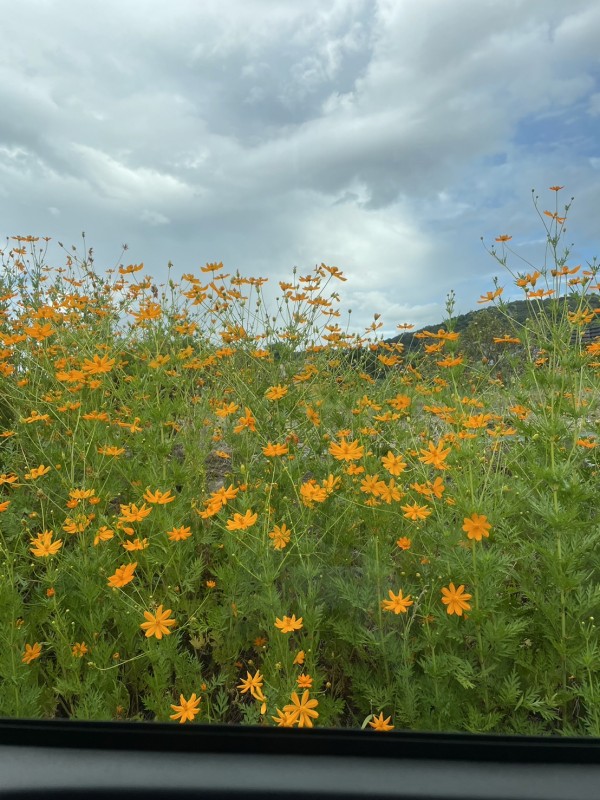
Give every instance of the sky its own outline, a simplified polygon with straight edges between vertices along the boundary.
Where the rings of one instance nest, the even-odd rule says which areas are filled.
[[[83,230],[100,272],[118,263],[123,242],[129,247],[120,264],[142,263],[157,282],[165,281],[170,260],[174,278],[220,260],[228,271],[269,278],[273,298],[295,265],[303,275],[322,262],[340,268],[349,280],[336,286],[358,332],[381,313],[384,334],[395,334],[397,323],[434,324],[442,319],[446,296],[453,288],[459,314],[474,308],[497,274],[508,298],[521,296],[486,250],[500,234],[513,235],[510,264],[515,270],[543,264],[545,231],[532,203],[532,188],[539,197],[539,209],[555,209],[556,196],[548,187],[560,184],[559,212],[574,195],[564,242],[574,244],[570,266],[600,256],[597,239],[600,204],[600,3],[595,0],[224,0],[138,0],[74,3],[70,0],[19,0],[3,18],[0,60],[0,236],[52,236],[48,262],[60,267],[65,259],[55,242],[80,246]]]

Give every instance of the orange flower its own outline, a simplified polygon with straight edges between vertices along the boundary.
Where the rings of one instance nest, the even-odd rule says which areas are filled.
[[[287,395],[288,391],[288,387],[280,385],[276,385],[269,388],[265,393],[265,397],[270,401],[275,401],[281,399]]]
[[[391,715],[384,719],[383,716],[383,712],[377,716],[373,716],[373,720],[368,723],[373,729],[381,731],[391,731],[394,727],[391,723],[390,725]]]
[[[504,242],[508,241],[512,239],[512,236],[508,235],[501,235],[497,237],[496,236],[495,241],[500,242]]]
[[[489,524],[485,515],[480,515],[473,513],[470,518],[465,518],[462,530],[466,532],[469,539],[473,539],[477,541],[481,541],[483,537],[489,537],[489,530],[491,530],[491,525]]]
[[[597,442],[590,437],[586,439],[582,438],[577,440],[576,445],[589,449],[593,449],[597,446]]]
[[[85,490],[81,489],[76,489],[69,492],[69,496],[73,499],[79,500],[92,498],[96,494],[94,489]]]
[[[166,533],[170,541],[182,541],[188,539],[192,535],[190,526],[180,526],[182,527],[172,529]]]
[[[89,375],[107,373],[111,371],[115,363],[116,359],[110,359],[106,354],[100,357],[96,354],[92,360],[85,358],[81,371]]]
[[[133,580],[135,568],[137,567],[137,561],[126,565],[121,565],[112,576],[108,577],[108,585],[112,587],[119,588],[123,587]]]
[[[127,541],[122,543],[122,547],[126,550],[130,552],[134,551],[147,549],[149,545],[147,537],[142,540],[137,538],[132,541]]]
[[[158,369],[162,366],[166,365],[170,360],[170,354],[164,355],[159,355],[155,357],[155,358],[148,362],[148,366],[154,369]]]
[[[177,498],[171,495],[171,490],[167,490],[164,494],[157,490],[153,493],[148,488],[143,496],[143,499],[150,503],[163,505],[172,502]]]
[[[455,357],[448,356],[444,359],[436,362],[437,365],[441,367],[448,368],[452,367],[457,366],[463,363],[463,356]]]
[[[97,534],[94,539],[94,546],[97,546],[100,541],[107,541],[114,537],[114,532],[106,526],[101,526],[99,529]]]
[[[276,457],[284,455],[290,451],[287,445],[275,443],[268,442],[267,446],[262,449],[263,454],[268,457]]]
[[[227,521],[226,526],[229,531],[241,530],[245,530],[256,523],[258,515],[255,511],[254,514],[250,508],[244,513],[246,514],[235,513],[233,517]]]
[[[498,287],[495,291],[491,292],[491,291],[486,292],[486,294],[481,296],[477,302],[480,304],[486,303],[492,301],[501,295],[503,291],[503,287]]]
[[[104,446],[98,448],[98,452],[103,455],[117,457],[121,455],[125,452],[125,448],[119,448],[115,446]]]
[[[381,459],[383,465],[390,474],[394,476],[398,476],[406,469],[407,465],[401,456],[394,455],[391,451],[388,451],[387,455]]]
[[[277,723],[278,727],[294,727],[296,717],[292,713],[284,712],[277,707],[277,716],[272,716],[273,721]]]
[[[308,689],[312,688],[313,682],[313,678],[309,675],[301,674],[297,679],[297,683],[300,689]]]
[[[91,523],[92,520],[95,516],[95,514],[91,514],[87,516],[83,514],[79,514],[74,518],[67,517],[63,528],[64,531],[71,534],[81,533],[87,529]]]
[[[464,592],[464,585],[460,585],[457,590],[452,581],[447,588],[443,587],[441,591],[443,596],[441,601],[448,606],[447,611],[449,615],[455,614],[462,617],[463,610],[470,610],[470,605],[466,602],[473,596]]]
[[[36,538],[32,540],[32,545],[35,545],[29,549],[36,557],[47,557],[56,554],[63,544],[62,540],[52,541],[53,531],[45,531],[39,534]]]
[[[41,644],[37,642],[32,645],[26,644],[25,647],[25,651],[22,658],[22,663],[28,664],[32,661],[40,657],[41,653]]]
[[[390,600],[385,600],[381,601],[381,606],[384,610],[392,612],[396,614],[407,613],[409,607],[412,605],[414,601],[410,600],[410,595],[404,597],[401,589],[398,593],[396,596],[393,592],[390,588],[389,593]]]
[[[380,498],[389,505],[393,501],[400,501],[405,494],[399,490],[395,483],[394,477],[387,482],[387,485],[385,481],[378,481],[376,486],[377,492],[376,496]]]
[[[304,664],[305,658],[305,654],[304,650],[300,650],[297,654],[294,659],[293,664],[302,665]]]
[[[291,696],[292,703],[285,706],[283,711],[291,715],[294,721],[298,723],[298,727],[313,727],[312,719],[320,715],[314,710],[318,704],[317,699],[309,699],[309,691],[305,689],[301,701],[297,693],[293,692]]]
[[[356,440],[348,443],[343,436],[339,444],[332,442],[329,448],[329,453],[334,456],[335,459],[340,460],[351,461],[358,460],[363,457],[364,451],[364,447],[360,445]]]
[[[144,268],[143,262],[138,265],[130,265],[126,267],[120,266],[118,270],[120,275],[131,274],[140,271]]]
[[[310,479],[310,480],[302,484],[300,488],[300,493],[303,504],[312,509],[314,502],[325,502],[328,496],[326,488],[319,486],[314,479]]]
[[[139,509],[137,505],[133,504],[126,505],[120,504],[121,514],[120,520],[124,522],[132,522],[141,521],[145,518],[152,512],[152,508],[147,508],[145,502]]]
[[[412,543],[410,539],[406,537],[400,537],[396,542],[397,546],[402,550],[406,550],[410,549]]]
[[[201,701],[201,697],[197,697],[194,692],[187,701],[181,693],[180,697],[180,705],[171,704],[171,708],[177,713],[170,715],[170,719],[179,719],[179,723],[184,723],[188,720],[192,721],[199,712],[198,706]]]
[[[27,480],[34,480],[46,474],[50,471],[51,467],[49,466],[44,466],[43,464],[38,467],[31,469],[30,472],[26,473],[24,477]]]
[[[405,517],[414,521],[426,519],[432,512],[427,506],[422,506],[415,502],[411,505],[400,506],[404,513]]]
[[[239,419],[237,424],[234,428],[234,432],[238,433],[242,432],[246,428],[251,431],[256,432],[256,420],[252,414],[251,409],[245,406],[245,415]]]
[[[541,289],[536,291],[530,291],[526,294],[528,299],[538,299],[550,296],[554,294],[554,290],[545,290]]]
[[[76,643],[72,648],[72,655],[75,657],[81,658],[90,651],[85,644],[86,643],[82,642],[80,643]]]
[[[284,522],[281,526],[275,525],[273,530],[268,535],[273,541],[273,546],[277,551],[285,548],[289,542],[291,533]]]
[[[275,626],[283,633],[289,633],[302,628],[303,626],[303,617],[296,619],[295,613],[290,617],[284,615],[283,619],[276,618]]]
[[[379,474],[372,475],[366,474],[361,483],[361,492],[368,494],[372,494],[376,496],[380,493],[377,486],[379,479]]]
[[[443,448],[443,442],[440,441],[436,447],[431,440],[428,445],[428,450],[420,449],[422,456],[418,459],[425,464],[430,464],[436,468],[442,470],[448,469],[444,462],[451,450],[449,448],[445,450]]]
[[[442,496],[445,490],[445,486],[441,478],[437,477],[433,482],[429,484],[432,493],[437,499],[441,499]]]
[[[266,699],[262,691],[263,681],[263,677],[258,669],[253,677],[250,672],[247,672],[247,679],[244,679],[237,687],[241,692],[243,694],[249,691],[254,698],[263,702]]]
[[[144,629],[147,638],[153,636],[160,640],[163,636],[172,633],[168,628],[176,625],[176,620],[168,618],[171,613],[170,609],[163,612],[163,604],[158,606],[155,615],[145,610],[144,616],[147,621],[140,624],[140,628]]]

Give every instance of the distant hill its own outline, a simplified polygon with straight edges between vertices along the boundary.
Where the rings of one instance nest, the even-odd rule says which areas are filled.
[[[503,328],[502,333],[508,333],[507,326],[502,313],[494,306],[487,306],[480,309],[470,311],[452,318],[453,330],[463,334],[469,329],[478,328],[485,319],[488,330],[495,325]],[[389,343],[401,342],[407,351],[421,346],[426,340],[415,338],[416,334],[424,332],[436,332],[441,328],[447,329],[447,322],[441,322],[437,324],[425,326],[416,331],[405,331],[392,338],[385,340]],[[504,309],[515,322],[523,324],[531,315],[530,303],[525,300],[515,300],[505,304]],[[600,318],[587,325],[585,339],[592,339],[600,335]],[[574,296],[558,298],[559,303],[567,303],[569,310],[574,310],[578,304],[578,298]],[[546,314],[550,314],[552,307],[557,301],[551,298],[547,298],[539,303]],[[587,299],[590,308],[600,308],[600,295],[589,295]]]

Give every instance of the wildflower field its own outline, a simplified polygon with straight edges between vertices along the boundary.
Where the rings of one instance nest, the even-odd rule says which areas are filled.
[[[539,212],[548,244],[539,264],[521,263],[504,234],[488,250],[503,272],[482,300],[503,309],[502,288],[516,285],[531,308],[525,325],[506,318],[506,334],[495,339],[497,359],[471,362],[462,354],[450,297],[445,325],[410,349],[381,337],[379,314],[363,334],[352,333],[340,309],[344,273],[326,264],[281,283],[276,308],[266,308],[262,278],[246,278],[214,263],[157,286],[138,263],[97,272],[92,251],[66,250],[63,267],[46,265],[48,241],[14,236],[2,253],[0,288],[0,716],[245,724],[600,736],[600,647],[595,618],[600,608],[599,422],[600,340],[585,341],[584,331],[598,315],[590,300],[600,289],[597,264],[574,265],[562,243],[569,204],[559,214],[559,187],[552,187],[552,211]]]

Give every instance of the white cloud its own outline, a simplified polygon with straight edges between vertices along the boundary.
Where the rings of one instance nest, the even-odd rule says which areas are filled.
[[[87,6],[85,17],[73,14],[71,0],[21,0],[4,22],[5,46],[0,56],[0,168],[3,225],[62,238],[85,227],[105,252],[119,248],[114,236],[137,246],[136,260],[154,261],[160,271],[170,258],[186,272],[191,263],[224,258],[241,269],[283,278],[293,264],[335,263],[350,277],[340,288],[359,328],[368,326],[374,310],[383,314],[390,329],[413,314],[416,322],[438,322],[447,290],[455,285],[462,310],[472,307],[494,273],[479,239],[510,230],[527,243],[539,239],[540,227],[529,204],[529,190],[558,183],[579,197],[573,232],[595,237],[600,194],[597,184],[600,90],[597,84],[597,31],[600,27],[600,5],[594,0],[515,0],[509,4],[473,0],[402,2],[398,0],[306,0],[301,5],[267,0],[229,0],[227,15],[220,0],[174,0],[167,6],[134,0]]]

